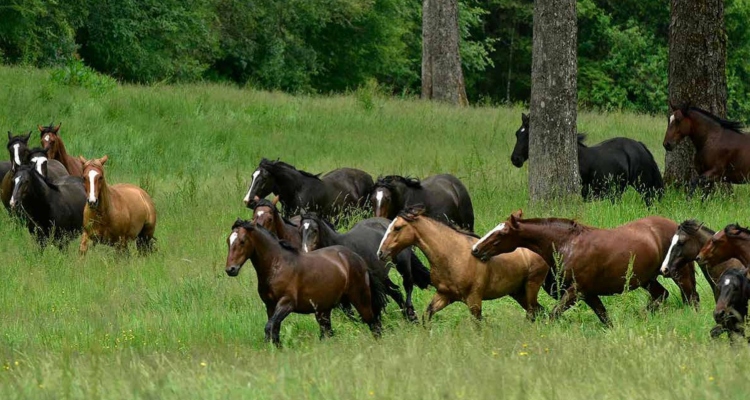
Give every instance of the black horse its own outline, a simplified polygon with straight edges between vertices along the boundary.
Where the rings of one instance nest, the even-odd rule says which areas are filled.
[[[9,152],[10,158],[9,168],[6,170],[3,168],[2,182],[0,182],[0,198],[7,210],[9,210],[9,203],[13,188],[13,175],[17,168],[22,165],[29,155],[28,142],[31,135],[30,131],[28,135],[13,135],[12,132],[8,131],[8,141],[7,148]]]
[[[278,195],[284,215],[288,217],[295,213],[308,212],[315,212],[327,218],[333,218],[339,213],[344,212],[353,207],[363,207],[373,185],[372,177],[364,171],[351,168],[342,168],[331,171],[321,177],[298,169],[291,165],[280,161],[271,161],[264,158],[252,175],[252,179],[244,202],[248,208],[254,208],[258,200],[265,197],[271,193]]]
[[[86,203],[86,196],[82,179],[77,177],[65,176],[53,182],[47,179],[46,162],[43,166],[40,174],[33,165],[23,165],[18,168],[13,176],[14,186],[10,202],[11,209],[16,210],[26,220],[27,228],[41,246],[45,247],[50,238],[55,245],[61,248],[82,231],[84,207]]]
[[[738,334],[745,337],[744,326],[748,313],[748,302],[750,299],[750,280],[747,279],[746,270],[728,269],[721,276],[718,283],[719,294],[713,314],[714,319],[717,324],[711,331],[711,337],[717,337],[724,332],[728,333],[731,339],[733,334]]]
[[[664,186],[661,174],[652,154],[643,143],[627,138],[619,137],[606,140],[594,146],[589,147],[584,144],[585,135],[578,135],[578,161],[582,186],[582,197],[587,200],[611,197],[618,199],[629,185],[641,194],[646,204],[651,204],[654,198],[658,198],[662,195]],[[529,118],[528,114],[522,114],[522,124],[516,133],[516,143],[510,159],[513,165],[520,168],[529,157]]]
[[[431,283],[429,270],[422,263],[412,250],[400,252],[394,259],[397,269],[403,278],[404,287],[406,291],[406,297],[405,301],[398,287],[387,277],[391,266],[377,257],[377,250],[390,222],[382,218],[371,218],[360,221],[346,233],[340,234],[326,221],[313,213],[302,215],[299,228],[302,238],[302,248],[306,253],[321,248],[338,245],[349,248],[363,258],[368,265],[368,269],[379,276],[386,284],[386,292],[399,306],[409,321],[416,322],[417,318],[412,302],[412,293],[415,282],[419,288],[424,289]]]
[[[374,212],[375,217],[394,219],[400,211],[410,205],[423,204],[426,210],[425,215],[435,219],[457,225],[462,228],[473,232],[474,226],[474,217],[472,201],[466,188],[460,180],[451,174],[441,174],[428,177],[421,181],[419,179],[394,175],[379,177],[375,184],[370,199]]]
[[[42,174],[42,168],[46,163],[46,174],[49,180],[54,181],[65,176],[69,176],[69,173],[63,164],[56,160],[48,158],[48,151],[41,147],[38,147],[28,150],[28,155],[22,164],[34,166],[39,173]]]

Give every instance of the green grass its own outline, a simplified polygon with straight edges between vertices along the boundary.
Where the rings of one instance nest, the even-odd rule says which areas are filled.
[[[241,201],[251,174],[261,157],[280,158],[312,173],[344,166],[361,168],[374,175],[395,173],[421,176],[450,171],[465,182],[474,200],[477,233],[484,233],[519,207],[529,216],[567,216],[595,226],[613,226],[654,213],[674,219],[699,218],[715,229],[736,221],[747,223],[744,210],[749,189],[739,186],[731,197],[687,202],[681,194],[671,193],[650,211],[631,190],[620,203],[596,202],[569,209],[527,208],[526,168],[516,170],[508,160],[522,109],[484,107],[456,109],[414,100],[387,100],[372,96],[298,97],[211,85],[139,87],[126,85],[100,94],[54,84],[45,71],[0,68],[0,127],[20,132],[52,121],[63,122],[61,134],[70,153],[90,158],[110,155],[107,171],[109,182],[132,182],[148,188],[157,206],[158,252],[149,257],[118,257],[109,247],[95,246],[84,259],[79,258],[75,241],[63,252],[51,248],[41,254],[28,234],[0,212],[2,275],[0,291],[0,398],[284,398],[295,399],[452,398],[588,398],[607,399],[668,398],[745,399],[750,387],[746,372],[750,357],[747,347],[708,339],[713,301],[706,281],[698,277],[702,305],[698,313],[682,304],[675,285],[667,283],[672,295],[657,313],[645,312],[648,296],[643,289],[605,299],[615,327],[605,330],[590,309],[581,303],[556,322],[527,323],[520,307],[508,298],[485,303],[483,324],[474,325],[465,306],[457,303],[440,312],[429,329],[405,323],[393,304],[388,305],[383,340],[375,341],[365,326],[347,321],[339,312],[334,315],[335,338],[320,343],[314,317],[293,315],[284,322],[281,333],[284,349],[278,350],[263,342],[265,312],[256,292],[255,274],[249,263],[236,279],[225,275],[226,237],[236,217],[250,218]],[[579,130],[588,133],[591,144],[613,136],[626,136],[645,142],[663,167],[665,118],[619,113],[599,114],[579,113]],[[415,305],[422,312],[434,292],[416,290]],[[540,293],[541,302],[549,309],[554,301]]]

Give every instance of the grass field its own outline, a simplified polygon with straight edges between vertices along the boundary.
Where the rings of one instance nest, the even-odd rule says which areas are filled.
[[[732,197],[687,201],[679,193],[670,193],[650,211],[631,190],[619,203],[597,202],[562,210],[527,207],[526,168],[516,170],[508,160],[522,109],[483,107],[455,109],[413,100],[387,100],[366,92],[334,97],[296,97],[210,85],[139,87],[126,85],[101,94],[54,84],[45,71],[0,68],[0,127],[20,132],[51,121],[62,122],[61,134],[70,153],[90,158],[109,154],[108,181],[139,183],[152,194],[159,214],[157,226],[158,252],[149,257],[117,257],[110,247],[95,246],[84,260],[78,257],[76,240],[63,252],[51,248],[41,254],[27,232],[0,213],[0,275],[0,398],[132,398],[382,399],[575,398],[620,399],[648,398],[745,399],[750,388],[747,372],[750,356],[747,346],[709,340],[713,300],[706,282],[698,277],[702,302],[699,313],[681,303],[676,286],[668,284],[672,296],[657,313],[645,312],[648,295],[642,290],[604,299],[615,327],[606,330],[588,307],[580,303],[555,322],[526,323],[523,310],[509,298],[485,303],[483,324],[475,325],[464,304],[454,304],[438,314],[429,329],[406,323],[391,302],[386,314],[384,338],[376,342],[364,325],[349,322],[338,311],[334,316],[335,338],[320,343],[314,317],[293,315],[281,326],[282,350],[263,343],[265,313],[256,291],[255,274],[249,262],[237,279],[225,276],[226,238],[233,220],[252,215],[242,204],[249,178],[261,157],[280,158],[312,173],[344,166],[361,168],[374,175],[395,173],[422,176],[450,171],[465,182],[473,198],[478,233],[484,233],[515,209],[524,208],[526,216],[572,216],[587,224],[610,227],[653,213],[674,219],[699,218],[715,229],[736,221],[746,224],[747,187],[737,187]],[[665,116],[580,113],[579,126],[591,143],[622,135],[645,142],[663,167]],[[422,312],[435,290],[416,291],[415,306]],[[540,299],[548,309],[554,301],[542,292]]]

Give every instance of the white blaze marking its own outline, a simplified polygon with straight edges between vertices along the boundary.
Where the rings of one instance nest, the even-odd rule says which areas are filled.
[[[308,248],[306,244],[307,243],[303,244],[303,248],[304,252],[307,252],[305,253],[309,252]]]
[[[525,127],[522,127],[520,131],[520,132],[524,133],[522,132],[525,132]]]
[[[90,170],[89,173],[90,189],[89,198],[89,202],[96,202],[96,198],[94,190],[94,182],[95,178],[98,174],[98,172],[94,170]]]
[[[21,144],[17,143],[13,145],[14,151],[14,159],[16,164],[20,166],[21,164],[20,156],[19,151],[20,145]]]
[[[309,222],[305,222],[303,225],[303,226],[305,230],[309,229],[310,225],[310,223]]]
[[[40,175],[41,173],[42,175],[42,166],[46,161],[47,163],[47,158],[45,157],[35,157],[31,159],[31,162],[36,165],[36,168]]]
[[[668,268],[668,264],[670,260],[671,253],[674,247],[677,243],[679,238],[677,233],[675,234],[672,239],[671,244],[668,250],[668,252],[662,264],[661,268],[661,272],[664,274],[667,272]]]
[[[382,239],[378,248],[378,252],[382,252],[382,247],[386,239],[389,235],[392,230],[395,223],[398,218],[397,216],[389,225]]]
[[[376,209],[378,209],[379,211],[384,194],[383,190],[378,190],[376,193],[376,201],[377,199]]]
[[[258,217],[262,216],[265,212],[266,211],[258,211],[257,214]]]
[[[495,232],[501,230],[505,227],[505,223],[503,222],[498,225],[485,235],[477,242],[472,246],[472,251],[476,251],[477,247],[486,240]]]
[[[260,170],[256,170],[252,175],[252,179],[250,187],[244,199],[243,199],[246,203],[250,201],[250,195],[256,182],[256,178],[260,175]]]
[[[238,236],[238,234],[237,232],[233,232],[230,236],[229,238],[229,242],[230,248],[236,240]]]
[[[730,278],[726,278],[724,282],[724,285],[729,285],[730,283]]]
[[[16,202],[16,201],[13,195],[12,194],[10,201],[10,206],[14,206]],[[18,185],[20,180],[20,177],[17,177],[13,180],[15,181],[15,185]],[[14,191],[15,193],[15,190]]]
[[[674,115],[671,115],[669,119],[669,124],[673,123],[675,119]]]
[[[303,229],[306,230],[308,230],[310,226],[310,224],[309,222],[305,222],[303,225]],[[303,248],[304,252],[309,252],[309,250],[306,243],[303,243]]]
[[[50,140],[50,136],[51,135],[47,134],[44,139],[46,142],[50,142],[51,138]]]

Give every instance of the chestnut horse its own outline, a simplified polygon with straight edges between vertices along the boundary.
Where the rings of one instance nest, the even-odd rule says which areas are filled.
[[[716,233],[708,240],[700,251],[696,259],[699,263],[706,263],[714,265],[725,262],[732,258],[737,258],[746,268],[750,263],[750,230],[737,224],[731,224]]]
[[[26,135],[13,135],[12,132],[8,131],[8,142],[7,146],[10,156],[10,167],[5,173],[0,184],[0,198],[7,211],[10,210],[10,200],[14,187],[13,175],[18,168],[19,167],[24,164],[24,160],[28,158],[29,151],[28,148],[28,142],[31,135],[31,131]]]
[[[474,318],[482,319],[482,301],[496,299],[509,295],[524,308],[528,319],[533,320],[542,309],[537,300],[538,292],[544,281],[549,269],[544,260],[527,249],[520,249],[510,254],[494,257],[484,262],[471,256],[471,247],[478,241],[477,237],[425,215],[425,210],[420,204],[401,211],[388,227],[379,247],[378,256],[383,260],[393,257],[405,248],[414,245],[420,248],[429,261],[431,268],[431,280],[437,291],[426,310],[426,321],[430,320],[434,314],[455,301],[465,302]]]
[[[71,176],[83,177],[83,163],[78,159],[68,154],[62,139],[59,134],[60,124],[56,126],[51,124],[48,126],[38,126],[39,131],[40,131],[41,143],[44,149],[48,150],[49,158],[59,161],[64,166]]]
[[[86,160],[81,157],[85,175],[84,184],[87,200],[83,215],[83,225],[84,229],[79,250],[83,256],[87,251],[90,239],[95,244],[100,242],[114,247],[119,251],[127,250],[128,241],[135,240],[140,253],[153,251],[154,234],[156,226],[156,211],[152,199],[142,188],[129,184],[108,185],[105,179],[103,166],[108,161],[108,155],[98,159]]]
[[[280,241],[264,228],[251,222],[238,219],[232,226],[232,231],[227,240],[228,252],[225,272],[231,277],[237,276],[245,262],[249,259],[256,270],[259,296],[266,307],[268,320],[265,327],[265,340],[280,346],[279,334],[281,322],[291,313],[309,314],[314,313],[320,328],[321,339],[332,335],[331,310],[338,305],[352,305],[377,338],[381,332],[380,316],[387,302],[382,283],[368,271],[365,261],[352,251],[342,246],[332,246],[304,254],[284,241]]]
[[[472,249],[474,257],[483,258],[514,251],[520,248],[527,248],[538,254],[548,263],[559,278],[565,291],[551,316],[557,318],[575,303],[580,295],[604,324],[610,325],[608,314],[599,296],[617,294],[640,287],[646,288],[651,296],[650,308],[657,306],[668,296],[668,292],[657,280],[660,265],[667,252],[672,238],[677,229],[677,224],[669,219],[657,216],[642,218],[612,229],[603,229],[582,225],[572,220],[557,218],[533,219],[522,219],[522,212],[519,210],[484,236]],[[692,282],[678,282],[686,299],[698,303],[698,294],[695,288],[695,277],[693,272],[687,275],[692,278]],[[561,264],[556,264],[556,252]],[[690,265],[681,268],[694,268]]]
[[[689,272],[678,269],[696,258],[702,247],[708,242],[715,232],[704,225],[694,220],[685,220],[679,227],[673,238],[669,249],[661,267],[661,273],[665,276],[672,276],[673,278],[680,279],[682,275]],[[704,263],[699,264],[702,272],[713,292],[715,300],[718,299],[719,291],[717,285],[720,276],[728,269],[745,269],[740,261],[734,258],[732,258],[724,262],[718,264]]]
[[[264,227],[279,238],[288,242],[299,249],[302,245],[301,236],[298,230],[298,224],[294,224],[282,216],[276,206],[279,198],[277,195],[272,201],[265,199],[256,199],[256,204],[253,213],[253,222]]]
[[[672,111],[669,117],[663,145],[666,150],[670,151],[685,137],[689,137],[695,147],[694,165],[699,175],[691,181],[691,192],[701,185],[705,191],[710,191],[716,182],[725,182],[737,184],[747,182],[750,175],[750,137],[741,132],[742,124],[738,122],[725,120],[705,110],[687,105],[676,107],[669,105]]]

